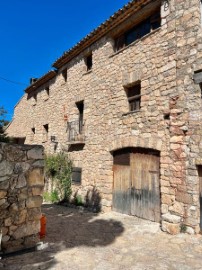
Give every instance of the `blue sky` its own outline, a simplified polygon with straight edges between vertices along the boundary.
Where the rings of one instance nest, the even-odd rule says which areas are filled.
[[[75,1],[61,0],[0,0],[0,92],[0,106],[4,106],[8,113],[7,116],[8,121],[12,118],[14,106],[23,94],[25,88],[28,86],[30,77],[40,77],[50,70],[52,63],[66,51],[100,24],[107,19],[116,11],[130,0],[88,0],[84,1],[80,0]],[[16,84],[3,80],[3,78],[22,84]]]

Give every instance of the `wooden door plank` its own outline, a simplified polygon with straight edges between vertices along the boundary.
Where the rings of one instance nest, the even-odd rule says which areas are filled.
[[[131,191],[131,214],[143,218],[158,222],[160,221],[160,200],[159,177],[159,158],[158,156],[142,153],[131,153],[131,186],[132,184]]]
[[[113,199],[113,210],[115,210],[115,211],[127,214],[130,214],[130,166],[120,165],[114,165],[114,180]]]

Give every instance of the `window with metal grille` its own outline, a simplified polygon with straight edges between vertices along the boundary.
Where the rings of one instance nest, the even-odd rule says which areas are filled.
[[[129,106],[129,111],[136,111],[140,110],[141,96],[141,84],[140,82],[130,87],[126,88],[126,93],[128,98]]]
[[[81,183],[82,169],[82,168],[77,167],[73,167],[72,170],[72,183],[79,184]]]
[[[118,51],[128,45],[137,40],[138,40],[154,30],[160,27],[161,26],[160,7],[155,13],[146,19],[129,30],[128,30],[119,36],[115,39],[115,51]]]

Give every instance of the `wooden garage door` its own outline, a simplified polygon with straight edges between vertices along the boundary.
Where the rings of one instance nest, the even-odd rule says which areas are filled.
[[[113,209],[120,212],[137,216],[143,218],[158,222],[160,222],[160,201],[159,178],[159,157],[156,152],[151,152],[143,150],[137,149],[125,149],[124,152],[118,151],[114,156],[114,181],[113,204]]]

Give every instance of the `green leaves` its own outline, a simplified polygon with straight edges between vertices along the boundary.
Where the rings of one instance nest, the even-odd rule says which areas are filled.
[[[6,135],[4,131],[5,126],[8,125],[9,122],[6,119],[5,121],[5,117],[7,112],[3,107],[0,107],[0,142],[9,142],[9,138]]]
[[[46,175],[47,177],[52,179],[55,190],[57,190],[60,195],[61,200],[63,200],[68,201],[71,195],[71,181],[72,167],[72,163],[68,156],[63,153],[59,153],[55,155],[47,155],[45,159],[45,169]]]

